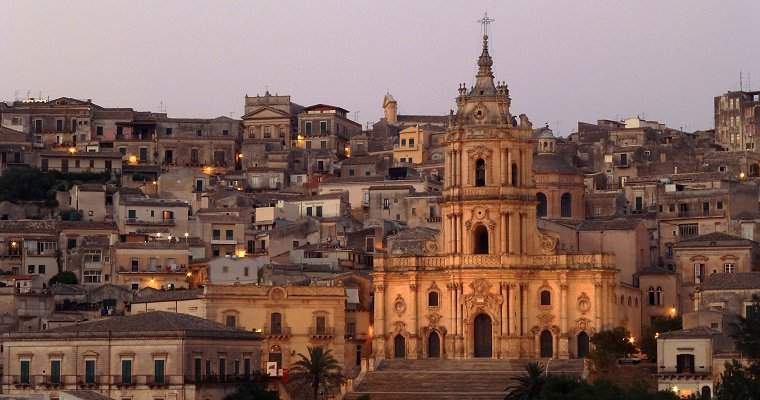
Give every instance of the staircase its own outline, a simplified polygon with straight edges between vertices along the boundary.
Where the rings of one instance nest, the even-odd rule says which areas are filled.
[[[345,395],[345,400],[356,400],[367,394],[371,400],[419,400],[423,399],[440,400],[470,399],[477,400],[501,400],[511,377],[524,374],[527,360],[493,360],[489,359],[457,360],[424,359],[420,360],[393,359],[382,361],[376,370],[367,373],[364,379],[358,386],[356,391]],[[581,375],[583,368],[583,360],[552,360],[549,364],[549,373],[555,374]]]

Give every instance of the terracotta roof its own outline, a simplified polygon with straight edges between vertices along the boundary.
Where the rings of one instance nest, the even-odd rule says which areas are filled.
[[[715,335],[719,335],[720,331],[707,327],[697,327],[695,328],[678,330],[674,331],[666,332],[660,334],[659,338],[665,339],[684,338],[708,338]]]
[[[737,273],[717,273],[707,276],[706,280],[700,285],[701,290],[729,290],[752,289],[760,290],[760,272],[741,272]]]
[[[713,232],[677,242],[674,247],[693,247],[716,246],[750,246],[758,243],[751,240],[721,232]]]
[[[163,336],[182,337],[205,337],[239,339],[261,339],[259,334],[234,328],[230,328],[215,322],[186,314],[157,311],[133,315],[109,317],[93,321],[73,324],[38,332],[15,332],[10,334],[10,338],[36,338],[41,337],[66,339],[72,337],[144,337],[149,332],[153,337],[159,334]]]
[[[615,230],[630,230],[636,228],[641,222],[641,220],[636,218],[614,218],[616,219],[600,220],[585,220],[578,225],[577,230],[582,231],[592,231]]]
[[[57,231],[57,220],[0,220],[0,233],[24,234],[25,233],[36,233],[55,234]]]
[[[203,293],[204,289],[175,290],[153,290],[147,291],[143,290],[138,293],[133,303],[147,303],[169,301],[176,301],[197,299],[200,298]]]
[[[554,153],[541,153],[534,156],[533,171],[539,173],[549,173],[553,172],[557,173],[574,174],[579,174],[580,172],[576,167],[571,165],[558,154]]]

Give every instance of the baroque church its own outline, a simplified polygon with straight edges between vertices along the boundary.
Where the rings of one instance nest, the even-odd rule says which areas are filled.
[[[420,245],[406,247],[400,251],[390,248],[388,254],[375,259],[373,279],[375,297],[373,350],[376,358],[431,358],[466,359],[479,357],[507,359],[524,358],[572,358],[585,356],[589,351],[589,339],[595,332],[619,325],[620,317],[615,291],[617,271],[613,255],[569,253],[557,251],[558,236],[537,229],[537,191],[533,178],[533,128],[526,115],[513,116],[510,110],[511,98],[505,82],[495,82],[488,47],[488,37],[485,33],[474,86],[468,88],[463,83],[459,85],[456,112],[452,111],[446,135],[445,178],[443,187],[442,232],[419,238]]]

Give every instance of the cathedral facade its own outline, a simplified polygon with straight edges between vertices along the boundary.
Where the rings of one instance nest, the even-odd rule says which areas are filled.
[[[613,256],[604,254],[561,254],[556,251],[557,237],[537,229],[536,189],[533,180],[533,144],[531,123],[525,115],[511,115],[509,90],[504,82],[495,82],[488,47],[488,37],[484,35],[475,84],[470,88],[460,84],[456,112],[452,112],[447,133],[441,231],[436,237],[423,238],[416,251],[392,251],[376,259],[373,273],[374,297],[373,349],[376,359],[391,358],[560,358],[583,357],[589,352],[589,338],[596,332],[616,325],[616,272]]]

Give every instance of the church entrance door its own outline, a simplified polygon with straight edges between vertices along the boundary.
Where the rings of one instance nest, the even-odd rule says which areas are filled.
[[[584,358],[588,356],[589,350],[589,337],[587,333],[582,331],[578,334],[577,339],[577,348],[578,346],[577,357],[580,358]]]
[[[492,355],[492,322],[490,317],[485,314],[479,314],[474,321],[474,357],[483,357],[490,358]]]
[[[437,332],[432,331],[428,338],[428,358],[440,358],[440,338]]]
[[[397,358],[405,358],[406,353],[405,346],[405,339],[403,335],[399,334],[395,336],[394,341],[394,357]]]
[[[540,335],[540,357],[545,358],[549,358],[553,357],[553,338],[552,334],[547,330],[543,330]]]

